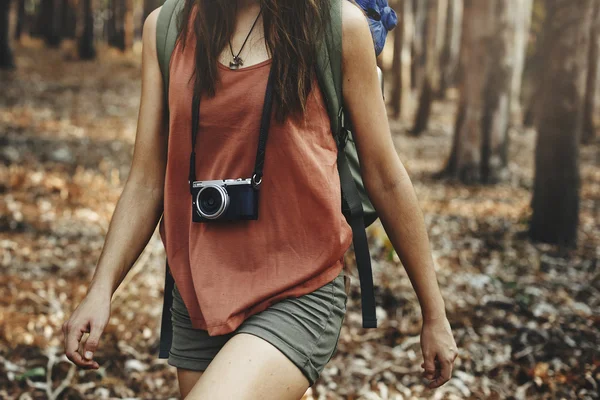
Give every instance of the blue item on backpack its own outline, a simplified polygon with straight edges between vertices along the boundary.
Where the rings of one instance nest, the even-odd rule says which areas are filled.
[[[384,47],[388,31],[390,31],[396,27],[398,20],[396,13],[388,4],[388,0],[356,0],[357,4],[364,10],[368,17],[369,24],[375,45],[376,55],[380,54]]]

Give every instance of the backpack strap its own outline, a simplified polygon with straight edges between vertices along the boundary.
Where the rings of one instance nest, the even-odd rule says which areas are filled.
[[[360,282],[363,328],[377,328],[375,297],[370,255],[367,238],[362,200],[353,177],[344,148],[345,135],[351,135],[342,125],[344,115],[342,95],[342,4],[343,0],[331,0],[331,21],[327,28],[324,42],[319,49],[317,72],[318,81],[325,98],[331,123],[331,128],[338,144],[338,152],[337,163],[342,193],[342,200],[346,215],[353,232],[353,242]]]
[[[166,0],[161,9],[157,20],[156,31],[156,40],[157,56],[163,79],[164,86],[165,110],[168,119],[169,112],[168,107],[169,67],[172,52],[173,52],[178,34],[176,19],[178,12],[185,2],[182,0]],[[171,309],[173,301],[172,292],[175,284],[167,261],[165,267],[165,275],[164,296],[161,323],[159,346],[159,358],[168,358],[171,347],[173,335],[173,331],[171,317]]]
[[[178,36],[177,21],[176,21],[179,11],[184,4],[184,0],[166,0],[162,6],[157,20],[156,33],[156,39],[157,57],[163,78],[165,99],[168,99],[169,75],[169,66],[172,53]],[[166,108],[168,113],[168,106]]]

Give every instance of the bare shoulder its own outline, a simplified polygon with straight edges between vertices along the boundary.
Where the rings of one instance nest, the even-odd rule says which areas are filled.
[[[356,4],[351,1],[343,0],[342,3],[342,21],[344,33],[347,32],[354,31],[358,29],[360,30],[363,25],[368,28],[368,23],[365,15],[361,8]]]
[[[370,53],[374,53],[372,37],[367,18],[360,7],[350,1],[342,1],[342,49],[344,64],[346,60],[361,60],[363,57],[370,58]]]
[[[142,37],[143,47],[148,48],[152,53],[156,54],[156,27],[159,14],[162,6],[156,9],[150,13],[144,22],[143,26]]]

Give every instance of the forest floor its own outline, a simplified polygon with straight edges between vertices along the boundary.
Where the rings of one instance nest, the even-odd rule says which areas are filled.
[[[390,122],[397,150],[412,179],[425,218],[438,277],[459,351],[452,379],[440,388],[428,391],[421,376],[420,308],[406,273],[378,224],[370,229],[379,318],[379,329],[361,329],[359,279],[352,278],[352,292],[338,350],[315,385],[307,393],[305,399],[597,399],[600,381],[600,143],[581,147],[580,164],[582,186],[578,247],[570,250],[531,242],[526,238],[532,192],[535,131],[511,128],[509,178],[501,184],[468,186],[434,179],[450,151],[455,104],[452,98],[435,103],[430,129],[419,137],[410,137],[403,122]],[[127,398],[165,399],[178,397],[175,369],[157,356],[163,289],[164,251],[157,232],[113,299],[111,317],[95,357],[102,367],[96,371],[77,370],[64,356],[61,325],[83,298],[101,250],[110,219],[128,173],[135,137],[140,96],[140,51],[127,55],[101,48],[98,62],[66,61],[67,51],[49,50],[32,40],[15,48],[18,70],[0,73],[0,273],[0,399],[82,399]]]

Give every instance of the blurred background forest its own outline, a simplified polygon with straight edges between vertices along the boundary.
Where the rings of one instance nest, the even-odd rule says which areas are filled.
[[[598,130],[600,35],[600,0],[392,0],[399,20],[378,60],[385,77],[385,93],[392,133],[398,152],[413,181],[425,217],[440,283],[459,350],[452,379],[436,391],[427,390],[420,375],[420,310],[410,282],[379,224],[369,229],[377,294],[379,329],[361,329],[359,282],[355,277],[338,350],[317,383],[306,393],[305,399],[599,399],[600,372],[600,152]],[[101,365],[100,371],[80,371],[64,357],[61,325],[84,297],[103,244],[110,218],[128,175],[135,136],[140,95],[141,31],[145,17],[162,3],[157,0],[0,0],[0,319],[0,399],[34,399],[175,398],[178,392],[174,367],[157,358],[164,275],[164,250],[156,234],[113,298],[111,319],[95,356]]]

